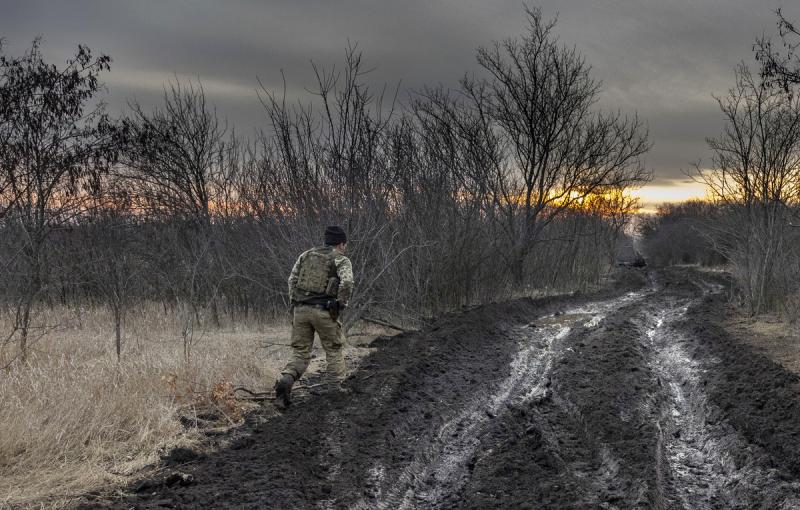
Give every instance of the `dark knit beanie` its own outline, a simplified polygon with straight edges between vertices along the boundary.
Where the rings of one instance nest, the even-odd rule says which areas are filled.
[[[343,229],[337,226],[328,226],[325,230],[324,237],[326,245],[331,246],[335,246],[347,242],[347,237]]]

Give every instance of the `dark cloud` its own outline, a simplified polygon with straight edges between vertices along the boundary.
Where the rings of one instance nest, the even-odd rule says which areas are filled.
[[[44,51],[53,59],[65,59],[79,42],[112,56],[115,62],[107,79],[111,109],[121,112],[127,99],[134,97],[147,106],[159,102],[163,83],[173,78],[200,78],[219,112],[241,131],[248,132],[264,122],[255,92],[259,76],[269,88],[281,88],[281,69],[287,74],[290,97],[303,97],[303,87],[313,85],[310,60],[326,66],[341,63],[347,41],[357,42],[368,65],[376,67],[370,78],[375,84],[402,82],[405,91],[429,84],[454,84],[464,72],[475,68],[474,51],[477,46],[522,33],[526,24],[521,0],[407,0],[400,2],[358,0],[230,1],[195,0],[77,1],[0,0],[0,35],[5,39],[7,53],[19,53],[38,33],[45,37]],[[655,147],[648,157],[648,165],[656,171],[659,183],[680,178],[693,161],[708,158],[704,138],[718,134],[722,122],[711,93],[723,94],[732,82],[732,67],[740,60],[752,61],[752,44],[758,35],[775,33],[774,9],[782,5],[775,0],[592,0],[548,0],[539,2],[546,16],[558,16],[557,33],[563,43],[577,46],[605,85],[600,107],[638,113],[648,123]],[[800,10],[789,6],[787,14],[800,19]]]

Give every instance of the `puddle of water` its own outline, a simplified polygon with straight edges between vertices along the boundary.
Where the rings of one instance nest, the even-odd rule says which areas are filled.
[[[596,317],[589,313],[575,313],[570,312],[557,315],[552,315],[542,318],[536,322],[536,327],[541,329],[549,327],[570,325],[583,320],[586,321],[592,320]]]

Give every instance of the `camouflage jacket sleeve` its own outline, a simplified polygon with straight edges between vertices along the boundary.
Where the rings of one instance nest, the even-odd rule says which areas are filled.
[[[300,266],[306,252],[303,252],[298,258],[295,263],[291,271],[288,281],[288,285],[289,297],[290,303],[294,302],[296,298],[296,287],[299,275]]]
[[[338,301],[346,307],[352,295],[354,285],[354,279],[351,261],[345,255],[337,255],[334,261],[336,266],[337,275],[340,280],[338,294]]]

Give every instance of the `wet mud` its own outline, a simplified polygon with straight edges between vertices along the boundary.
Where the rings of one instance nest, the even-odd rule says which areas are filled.
[[[444,317],[427,330],[379,341],[347,385],[348,393],[328,391],[302,397],[282,415],[267,420],[255,412],[229,447],[165,471],[162,475],[134,484],[121,499],[86,501],[82,508],[377,508],[800,508],[800,396],[797,377],[732,337],[720,326],[727,310],[725,278],[683,268],[657,271],[623,270],[616,283],[603,293],[494,304]]]

